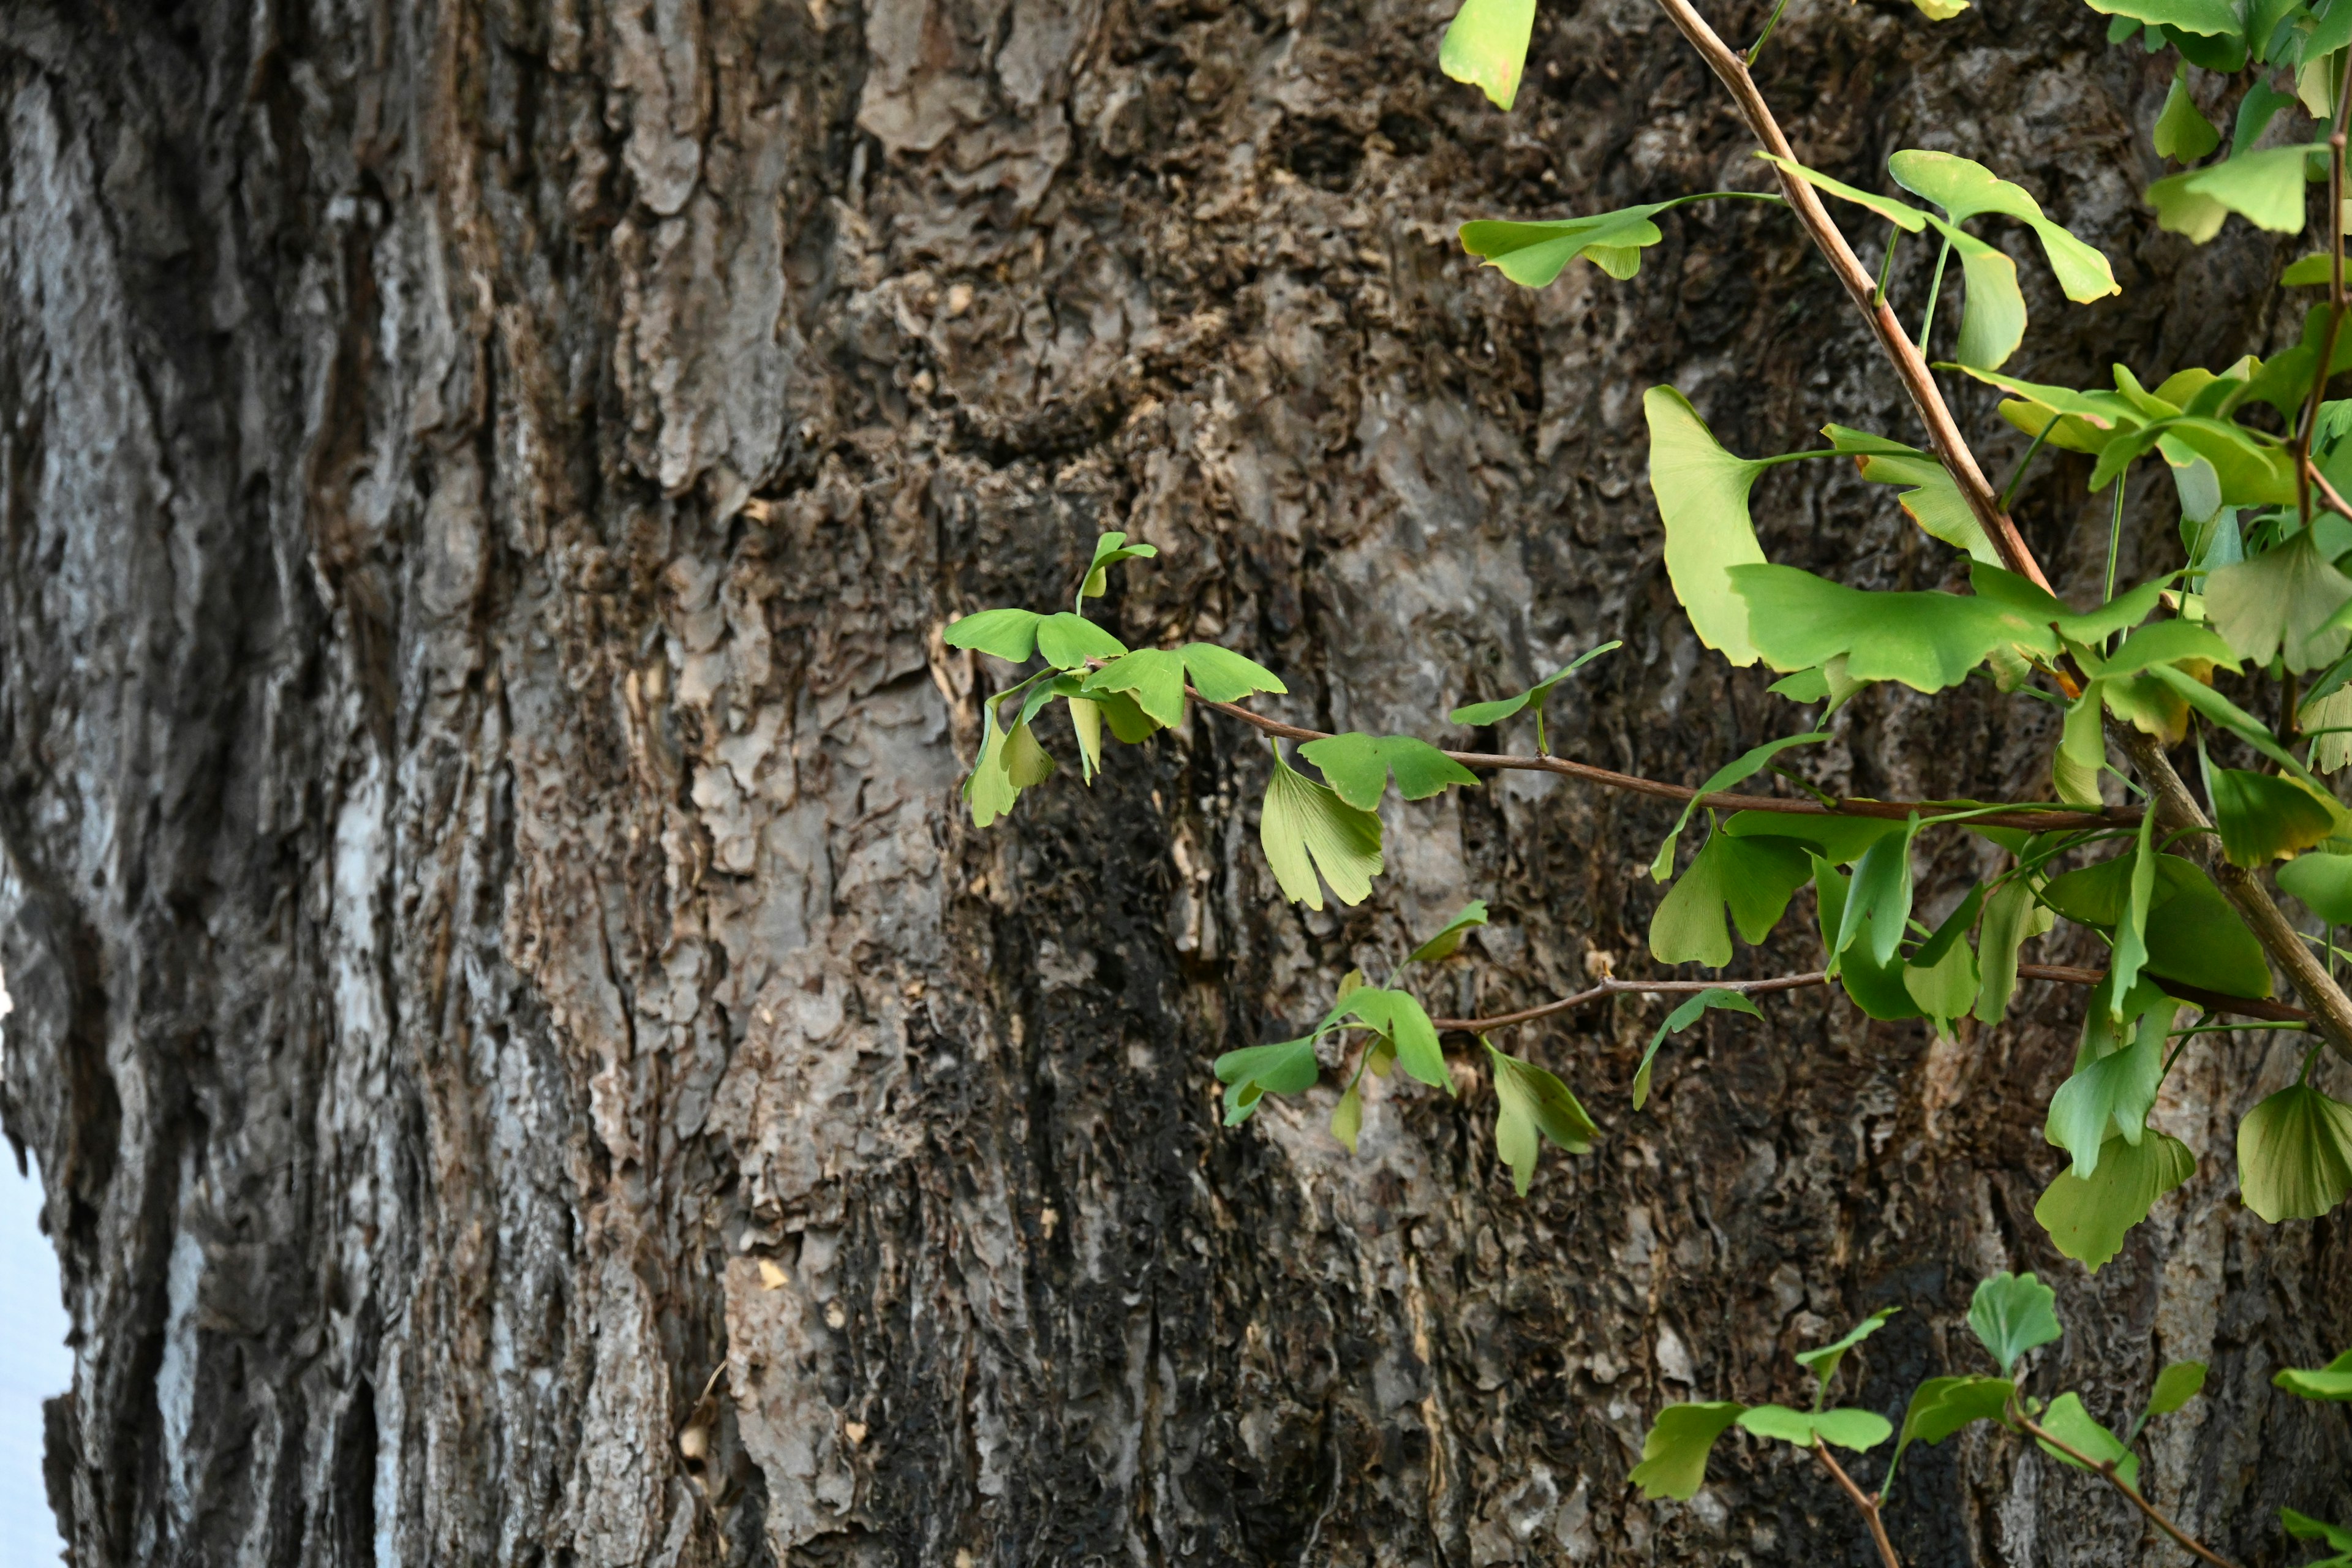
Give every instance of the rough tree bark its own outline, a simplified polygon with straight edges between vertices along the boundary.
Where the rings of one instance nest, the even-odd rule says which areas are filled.
[[[2046,1373],[2113,1416],[2167,1358],[2211,1360],[2212,1391],[2155,1440],[2153,1491],[2247,1562],[2283,1562],[2273,1507],[2346,1515],[2352,1448],[2341,1414],[2272,1395],[2266,1375],[2352,1342],[2352,1236],[2342,1220],[2267,1229],[2234,1200],[2231,1116],[2293,1070],[2292,1047],[2218,1036],[2194,1047],[2158,1114],[2203,1164],[2095,1281],[2048,1250],[2028,1211],[2056,1163],[2037,1131],[2081,999],[2032,989],[2015,1025],[1945,1044],[1805,994],[1676,1041],[1642,1117],[1621,1089],[1657,1006],[1626,999],[1522,1036],[1610,1124],[1595,1156],[1549,1162],[1524,1203],[1494,1168],[1482,1098],[1388,1089],[1351,1161],[1307,1105],[1220,1130],[1206,1061],[1315,1014],[1334,975],[1475,894],[1498,916],[1439,988],[1447,1011],[1536,1000],[1641,956],[1660,809],[1525,776],[1392,814],[1392,871],[1370,906],[1315,917],[1276,902],[1250,833],[1263,752],[1207,716],[977,834],[951,806],[990,674],[936,638],[949,613],[1061,597],[1097,529],[1123,526],[1167,552],[1108,602],[1127,637],[1218,637],[1286,671],[1305,721],[1406,728],[1610,635],[1630,644],[1554,709],[1563,748],[1688,782],[1788,718],[1696,646],[1667,594],[1642,473],[1641,388],[1672,380],[1743,450],[1791,449],[1832,416],[1911,436],[1895,385],[1783,213],[1683,212],[1633,283],[1579,268],[1540,296],[1475,273],[1450,238],[1465,216],[1572,211],[1754,179],[1718,90],[1645,0],[1547,4],[1521,107],[1507,119],[1433,69],[1444,4],[1290,0],[10,0],[0,8],[0,958],[12,990],[5,1125],[40,1161],[79,1358],[49,1425],[49,1487],[77,1563],[1862,1563],[1862,1531],[1816,1469],[1727,1446],[1717,1482],[1689,1506],[1639,1503],[1622,1479],[1660,1403],[1793,1392],[1788,1349],[1887,1301],[1907,1308],[1863,1358],[1873,1404],[1969,1358],[1957,1314],[1981,1271],[2031,1266],[2057,1279],[2071,1333]],[[2287,330],[2266,301],[2282,247],[2238,229],[2200,252],[2157,233],[2137,201],[2164,76],[2072,0],[1994,0],[1939,28],[1904,5],[1795,0],[1761,73],[1811,163],[1864,180],[1899,145],[1962,146],[2021,180],[2116,260],[2121,299],[2073,311],[2021,251],[2040,331],[2017,370],[2089,381],[2102,334],[2147,372],[2224,361]],[[1913,1463],[1896,1538],[1918,1564],[2157,1562],[2112,1496],[1979,1431]],[[1890,694],[1857,702],[1818,765],[1842,791],[2033,793],[2051,729],[2015,705]],[[1769,547],[1868,583],[1934,582],[1943,557],[1853,477],[1800,464],[1761,491]],[[2035,546],[2081,592],[2084,468],[2050,463],[2023,503]],[[1797,918],[1748,973],[1807,966]],[[1926,290],[1924,246],[1897,272],[1907,320]],[[2153,501],[2131,551],[2172,563]],[[1974,851],[1954,845],[1935,867],[1948,902]],[[2004,459],[1984,400],[1960,412]]]

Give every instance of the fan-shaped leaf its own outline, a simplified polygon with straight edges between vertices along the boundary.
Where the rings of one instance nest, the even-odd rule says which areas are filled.
[[[1565,679],[1589,662],[1622,646],[1622,641],[1611,640],[1586,651],[1569,664],[1526,690],[1507,698],[1457,707],[1448,714],[1451,723],[1482,726],[1496,723],[1532,706],[1540,718],[1553,689]]]
[[[1723,988],[1710,988],[1685,1000],[1670,1012],[1648,1043],[1632,1083],[1631,1102],[1636,1111],[1643,1108],[1650,1089],[1653,1063],[1665,1037],[1694,1024],[1706,1010],[1717,1008],[1739,1012],[1761,1018],[1762,1013],[1749,998],[1738,992]]]
[[[947,646],[985,652],[1015,664],[1024,663],[1034,655],[1038,626],[1045,617],[1034,611],[1018,608],[996,608],[961,617],[949,625],[940,635]]]
[[[1653,954],[1661,963],[1697,963],[1717,968],[1729,963],[1732,949],[1725,923],[1726,905],[1743,939],[1760,943],[1782,916],[1790,899],[1810,876],[1810,860],[1803,849],[1792,842],[1762,837],[1735,837],[1719,832],[1713,835],[1662,900],[1651,921],[1649,939]]]
[[[1440,962],[1454,955],[1471,929],[1486,925],[1488,918],[1487,907],[1484,900],[1473,900],[1461,910],[1445,927],[1417,947],[1407,958],[1407,963]]]
[[[2152,1130],[2135,1145],[2118,1135],[2107,1140],[2098,1157],[2095,1173],[2086,1178],[2071,1168],[2060,1173],[2035,1205],[2034,1215],[2060,1251],[2094,1272],[2117,1254],[2129,1229],[2145,1219],[2157,1200],[2183,1184],[2194,1173],[2195,1159],[2186,1145],[2164,1133]]]
[[[1318,767],[1343,800],[1366,811],[1377,808],[1393,768],[1399,793],[1408,801],[1426,798],[1454,785],[1478,785],[1477,776],[1434,747],[1412,736],[1372,737],[1354,731],[1304,743],[1300,753]]]
[[[1445,1063],[1436,1031],[1422,1004],[1408,992],[1381,987],[1359,986],[1344,994],[1333,1017],[1355,1016],[1380,1033],[1392,1046],[1399,1062],[1414,1079],[1452,1094],[1457,1090]]]
[[[2352,854],[2305,854],[2274,872],[2279,885],[2329,924],[2352,923]]]
[[[2177,72],[2154,129],[2153,144],[2158,155],[2186,163],[2206,156],[2221,144],[2221,133],[2198,109],[2188,89],[2185,69]]]
[[[2281,655],[2297,674],[2324,667],[2345,654],[2352,631],[2338,622],[2352,603],[2352,582],[2319,553],[2310,530],[2263,554],[2214,570],[2208,575],[2204,605],[2211,624],[2239,655],[2258,667]]]
[[[2271,1224],[2295,1218],[2313,1218],[2331,1211],[2352,1189],[2352,1107],[2300,1083],[2266,1098],[2241,1121],[2237,1139],[2241,1194],[2247,1206]]]
[[[2214,817],[2228,859],[2240,867],[2257,868],[2324,842],[2338,831],[2338,813],[2292,779],[2235,769],[2209,769],[2206,781]]]
[[[1476,220],[1461,226],[1458,236],[1465,250],[1499,270],[1513,282],[1531,288],[1548,287],[1572,260],[1581,257],[1622,281],[1638,272],[1641,250],[1657,243],[1663,236],[1651,218],[1670,204],[1645,205],[1583,217],[1547,221]]]
[[[1792,567],[1738,563],[1725,573],[1748,612],[1744,628],[1755,649],[1777,670],[1801,670],[1843,655],[1848,678],[1860,681],[1895,680],[1926,693],[1958,684],[1996,648],[2021,646],[2055,653],[2051,633],[1988,598],[1932,592],[1873,592],[1850,588]]]
[[[1718,444],[1685,397],[1672,387],[1657,386],[1644,394],[1644,409],[1651,438],[1649,477],[1666,532],[1664,555],[1670,581],[1700,640],[1737,667],[1754,664],[1758,652],[1750,641],[1750,613],[1747,600],[1734,590],[1728,573],[1735,567],[1760,566],[1765,560],[1748,511],[1749,492],[1765,464],[1735,457]],[[1818,658],[1775,666],[1791,670],[1822,662]]]
[[[1549,1071],[1501,1052],[1487,1043],[1497,1101],[1496,1141],[1499,1158],[1512,1170],[1516,1190],[1523,1197],[1528,1193],[1538,1159],[1539,1134],[1572,1154],[1588,1153],[1599,1131],[1568,1089]]]
[[[1127,694],[1145,715],[1160,726],[1173,726],[1182,721],[1185,687],[1183,656],[1176,650],[1148,648],[1127,653],[1087,677],[1082,689],[1089,694],[1108,692]],[[1112,714],[1115,729],[1118,715]]]
[[[1122,531],[1110,531],[1098,535],[1087,573],[1082,582],[1079,598],[1100,596],[1107,592],[1107,566],[1129,559],[1157,557],[1157,548],[1148,544],[1127,544],[1127,535]]]
[[[1820,1392],[1824,1393],[1835,1375],[1846,1353],[1873,1334],[1902,1309],[1898,1306],[1889,1306],[1861,1321],[1837,1340],[1826,1344],[1796,1353],[1795,1359],[1815,1373]]]
[[[1521,79],[1532,29],[1535,0],[1465,0],[1446,30],[1441,45],[1440,64],[1443,74],[1454,80],[1480,88],[1494,104],[1507,111],[1512,108]]]
[[[1276,754],[1261,816],[1261,846],[1279,887],[1288,900],[1318,910],[1324,908],[1317,871],[1341,901],[1353,906],[1369,895],[1371,879],[1383,870],[1379,817],[1346,804],[1328,786],[1307,780]]]
[[[2111,1432],[2091,1416],[2075,1393],[2061,1394],[2041,1416],[2039,1424],[2052,1435],[2095,1463],[2112,1463],[2116,1477],[2136,1488],[2141,1461]],[[2036,1438],[2038,1446],[2053,1458],[2078,1469],[2090,1468],[2048,1442]]]
[[[1044,619],[1036,628],[1036,650],[1058,669],[1078,669],[1090,659],[1109,660],[1124,655],[1129,651],[1115,637],[1080,616],[1063,611]]]
[[[2262,228],[2288,234],[2305,227],[2307,147],[2281,147],[2241,153],[2221,163],[2169,176],[2153,183],[2146,192],[2163,228],[2184,235],[2196,244],[2210,242],[2233,211]]]
[[[1736,1418],[1740,1426],[1755,1435],[1810,1448],[1819,1444],[1832,1444],[1860,1452],[1880,1445],[1895,1435],[1893,1426],[1885,1418],[1869,1411],[1850,1409],[1801,1412],[1773,1404],[1750,1408]]]
[[[1781,752],[1796,745],[1820,742],[1830,738],[1825,732],[1811,732],[1770,741],[1749,750],[1709,776],[1687,803],[1654,857],[1649,871],[1654,880],[1664,881],[1671,874],[1675,847],[1683,832],[1705,796],[1731,787],[1760,772]]]
[[[1972,1297],[1968,1321],[1970,1328],[1999,1365],[2003,1377],[2010,1376],[2018,1359],[2029,1351],[2057,1340],[2062,1332],[2054,1313],[2055,1292],[2029,1273],[2021,1276],[2003,1271],[1980,1281]]]
[[[1892,1478],[1905,1451],[1915,1440],[1937,1445],[1978,1420],[2002,1421],[2015,1385],[2006,1377],[1949,1376],[1927,1379],[1916,1387],[1907,1408],[1895,1453],[1890,1460],[1887,1479],[1881,1486],[1882,1496],[1891,1488]]]
[[[2273,1385],[2304,1398],[2336,1402],[2352,1401],[2352,1351],[2347,1351],[2321,1369],[2284,1369],[2273,1376]],[[2352,1550],[2352,1532],[2341,1532],[2347,1537],[2338,1543]]]
[[[1180,650],[1190,682],[1204,700],[1234,703],[1257,691],[1286,695],[1288,688],[1270,671],[1251,659],[1212,643],[1190,642]]]
[[[1643,1497],[1654,1500],[1666,1497],[1687,1501],[1704,1483],[1706,1461],[1717,1438],[1740,1416],[1746,1407],[1733,1401],[1676,1405],[1663,1408],[1644,1440],[1642,1461],[1628,1474],[1627,1480],[1642,1489]]]
[[[2207,1381],[2209,1369],[2204,1363],[2183,1362],[2166,1365],[2154,1382],[2142,1420],[2176,1412],[2201,1392]]]
[[[2126,17],[2149,25],[2158,25],[2194,34],[2222,37],[2241,37],[2245,29],[2236,8],[2226,0],[2090,0],[2091,9],[2101,14]]]
[[[2023,942],[2045,932],[2054,924],[2054,916],[2038,903],[2025,877],[2019,875],[2003,883],[1987,899],[1979,946],[1980,984],[1973,1014],[1981,1023],[1997,1023],[2003,1016],[2015,989],[2019,952]]]
[[[1867,432],[1832,424],[1822,428],[1836,450],[1853,455],[1861,476],[1867,481],[1908,487],[1896,499],[1906,512],[1928,535],[1969,553],[1976,560],[1998,565],[2000,558],[1947,468],[1930,454]]]
[[[1299,1093],[1313,1086],[1320,1074],[1312,1037],[1279,1043],[1242,1048],[1218,1056],[1213,1068],[1217,1079],[1227,1086],[1225,1123],[1234,1126],[1252,1115],[1263,1095]]]
[[[1908,150],[1896,153],[1889,160],[1889,171],[1904,187],[1943,206],[1953,225],[1987,213],[2007,216],[2026,224],[2034,233],[2057,279],[2069,299],[2082,304],[2121,291],[2105,255],[2046,216],[2031,194],[1969,159],[1948,153]]]

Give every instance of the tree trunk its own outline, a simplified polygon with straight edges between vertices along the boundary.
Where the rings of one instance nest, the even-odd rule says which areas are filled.
[[[1982,1272],[2032,1267],[2057,1282],[2069,1334],[2036,1375],[2126,1421],[2164,1360],[2210,1360],[2209,1396],[2157,1428],[2152,1492],[2246,1562],[2285,1562],[2274,1508],[2352,1513],[2347,1423],[2265,1384],[2352,1342],[2352,1235],[2342,1219],[2265,1228],[2236,1203],[2230,1126],[2300,1059],[2277,1036],[2200,1037],[2158,1112],[2201,1167],[2095,1279],[2050,1251],[2029,1210],[2055,1167],[2040,1110],[2069,1064],[2080,994],[2030,988],[2011,1025],[1943,1043],[1803,992],[1675,1039],[1644,1113],[1622,1091],[1660,1006],[1625,999],[1518,1035],[1606,1123],[1592,1157],[1549,1158],[1523,1202],[1493,1161],[1490,1095],[1382,1089],[1351,1160],[1323,1130],[1330,1089],[1222,1129],[1208,1060],[1318,1016],[1337,977],[1483,895],[1497,919],[1433,984],[1439,1012],[1523,1003],[1643,967],[1661,808],[1526,775],[1389,814],[1391,870],[1366,907],[1314,915],[1279,902],[1252,837],[1263,750],[1208,713],[1078,784],[1074,763],[987,833],[954,800],[995,668],[940,643],[951,613],[1066,596],[1097,530],[1122,527],[1165,552],[1116,581],[1108,616],[1129,642],[1215,637],[1284,671],[1299,721],[1420,731],[1608,637],[1628,642],[1553,704],[1559,749],[1688,782],[1793,715],[1697,646],[1667,592],[1643,473],[1642,388],[1674,382],[1745,452],[1799,448],[1830,418],[1915,439],[1893,378],[1780,210],[1678,212],[1633,281],[1579,267],[1540,295],[1473,270],[1452,228],[1755,181],[1716,84],[1641,0],[1545,7],[1520,107],[1507,118],[1433,68],[1444,5],[835,0],[14,0],[0,5],[0,959],[12,991],[5,1128],[40,1160],[79,1360],[49,1417],[50,1493],[77,1563],[1865,1563],[1862,1528],[1816,1467],[1732,1439],[1692,1504],[1640,1502],[1623,1478],[1662,1403],[1798,1394],[1790,1351],[1884,1303],[1906,1309],[1862,1356],[1861,1400],[1892,1412],[1918,1376],[1980,1367],[1958,1316]],[[2038,331],[2013,371],[2072,384],[2227,360],[2294,330],[2269,301],[2282,245],[2238,226],[2201,251],[2157,232],[2137,199],[2168,63],[2104,45],[2101,18],[2065,0],[1993,0],[1939,27],[1903,5],[1795,0],[1760,74],[1815,165],[1876,186],[1885,153],[1916,142],[1979,155],[2116,258],[2121,299],[2073,310],[2020,248]],[[1893,1528],[1913,1563],[2140,1563],[2145,1531],[2111,1494],[1984,1429],[1906,1459]],[[1808,765],[1851,793],[2040,792],[2054,725],[2013,700],[1873,693]],[[1768,549],[1867,584],[1943,582],[1946,556],[1849,473],[1797,464],[1759,490]],[[2104,568],[2073,460],[2037,470],[2028,531],[2080,596]],[[1805,904],[1743,973],[1807,967],[1818,953]],[[2130,531],[2125,569],[2177,563],[2159,496]],[[1934,866],[1938,914],[1977,867],[1957,843]],[[1961,416],[2003,461],[2021,447],[1971,394]],[[1915,319],[1933,256],[1912,247],[1895,296]]]

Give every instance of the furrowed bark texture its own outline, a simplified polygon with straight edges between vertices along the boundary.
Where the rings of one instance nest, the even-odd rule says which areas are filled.
[[[2095,1279],[2050,1252],[2029,1210],[2058,1163],[2038,1124],[2070,1057],[2080,994],[2032,987],[2011,1025],[1942,1044],[1809,992],[1675,1038],[1641,1116],[1622,1089],[1660,1005],[1624,997],[1520,1035],[1608,1123],[1592,1157],[1549,1159],[1524,1202],[1492,1160],[1490,1091],[1376,1088],[1357,1159],[1323,1131],[1328,1088],[1222,1130],[1207,1062],[1318,1015],[1337,977],[1478,895],[1497,918],[1429,988],[1433,1011],[1468,1016],[1639,972],[1663,808],[1524,774],[1391,814],[1390,873],[1360,910],[1283,906],[1253,842],[1264,748],[1211,715],[1111,762],[1089,792],[1055,721],[1064,773],[988,834],[955,809],[992,669],[937,639],[953,612],[1064,600],[1097,530],[1124,527],[1166,552],[1119,572],[1107,615],[1129,642],[1213,637],[1281,668],[1304,723],[1412,730],[1610,636],[1629,641],[1554,701],[1555,745],[1605,764],[1690,782],[1794,716],[1696,645],[1668,595],[1643,471],[1642,388],[1674,382],[1745,452],[1793,449],[1832,417],[1917,440],[1890,373],[1784,213],[1751,205],[1677,214],[1628,284],[1580,266],[1540,295],[1474,271],[1451,237],[1462,218],[1580,212],[1759,177],[1716,84],[1641,0],[1549,4],[1512,116],[1435,75],[1443,6],[1113,0],[16,0],[0,9],[0,954],[11,989],[5,1126],[39,1161],[78,1343],[75,1385],[50,1407],[50,1489],[78,1563],[1866,1563],[1867,1539],[1820,1467],[1728,1440],[1696,1501],[1643,1504],[1623,1479],[1661,1404],[1799,1394],[1788,1352],[1884,1303],[1907,1308],[1861,1355],[1860,1401],[1891,1412],[1918,1376],[1979,1367],[1958,1315],[1984,1270],[2032,1267],[2057,1281],[2070,1333],[2036,1375],[2126,1421],[2164,1360],[2210,1360],[2209,1396],[2157,1429],[2154,1498],[2248,1563],[2285,1562],[2274,1507],[2346,1517],[2352,1448],[2342,1415],[2266,1388],[2352,1341],[2352,1251],[2343,1220],[2263,1227],[2236,1202],[2229,1127],[2298,1064],[2279,1036],[2200,1037],[2158,1111],[2201,1167]],[[1994,0],[1940,27],[1905,6],[1796,0],[1759,74],[1811,164],[1861,181],[1906,143],[1981,155],[2114,257],[2125,296],[2077,311],[2020,248],[2038,331],[2013,370],[2081,384],[2110,342],[2146,375],[2268,344],[2279,243],[2236,226],[2202,251],[2157,233],[2137,200],[2168,64],[2109,47],[2079,5]],[[2163,1562],[2119,1499],[1981,1430],[1908,1459],[1891,1528],[1919,1564]],[[2036,793],[2053,728],[2022,703],[1860,700],[1805,765],[1842,793]],[[1868,584],[1941,583],[1947,557],[1850,473],[1798,464],[1759,489],[1769,548]],[[2077,463],[2050,460],[2021,503],[2034,546],[2078,597],[2100,570]],[[2126,571],[2175,564],[2159,496],[2127,542]],[[1806,905],[1745,974],[1814,966]],[[1935,915],[1982,863],[1957,840],[1935,851]],[[1958,408],[1995,468],[2021,447],[1971,395]],[[1930,255],[1900,260],[1895,297],[1916,320]]]

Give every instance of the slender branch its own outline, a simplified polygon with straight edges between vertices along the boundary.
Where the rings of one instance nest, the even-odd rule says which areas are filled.
[[[1864,1493],[1830,1453],[1827,1446],[1817,1438],[1813,1449],[1852,1502],[1864,1515],[1885,1568],[1904,1568],[1885,1531],[1879,1508],[1872,1499]]]
[[[1832,805],[1813,800],[1717,792],[1702,795],[1693,787],[1666,784],[1551,755],[1530,756],[1445,751],[1443,754],[1469,768],[1488,771],[1544,771],[1622,791],[1684,804],[1696,798],[1702,805],[1723,810],[1748,810],[1804,816],[1859,816],[1901,821],[1915,812],[1928,816],[1953,809],[1966,809],[1972,803],[1858,800],[1833,797]],[[1970,823],[2042,832],[2137,826],[2141,810],[2127,806],[2099,812],[2021,806],[1970,816]],[[1208,700],[1188,686],[1188,695],[1203,706],[1229,715],[1269,735],[1304,742],[1330,738],[1328,732],[1284,722],[1232,703]]]
[[[2347,502],[2313,461],[2306,455],[2302,461],[2303,469],[2310,483],[2317,489],[2326,504],[2348,519],[2352,519],[2352,502]]]
[[[2103,1478],[2179,1544],[2215,1568],[2236,1568],[2235,1564],[2192,1538],[2146,1499],[2137,1487],[2118,1474],[2113,1460],[2096,1460],[2051,1433],[2012,1403],[2011,1408],[2023,1432]]]
[[[2007,567],[2047,590],[2050,584],[1979,467],[1918,347],[1906,336],[1889,306],[1875,298],[1874,282],[1810,184],[1782,170],[1778,172],[1785,197],[1880,342],[1927,427],[1932,445]],[[1745,123],[1770,153],[1794,163],[1800,161],[1738,53],[1726,44],[1688,0],[1657,0],[1661,7],[1726,87]]]
[[[2343,78],[2336,85],[2334,121],[2329,141],[2329,173],[2326,223],[2331,263],[2328,320],[2323,336],[2322,352],[2294,443],[2299,514],[2307,525],[2311,513],[2311,479],[2315,475],[2308,458],[2347,305],[2342,231],[2347,121],[2352,115],[2352,54],[2347,54]]]
[[[2311,1014],[2288,1004],[2275,1001],[2238,997],[2158,976],[2151,976],[2166,994],[2195,1005],[2210,1014],[2225,1014],[2273,1022],[2308,1025],[2315,1021]],[[2104,979],[2105,971],[2074,966],[2019,963],[2017,973],[2021,978],[2044,980],[2066,984],[2095,985]]]

